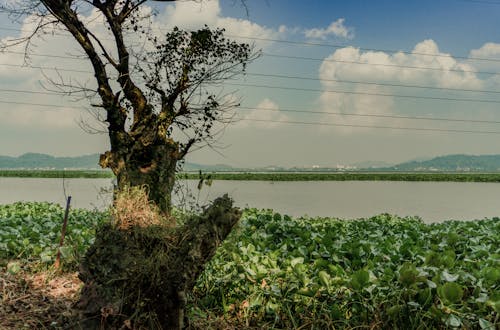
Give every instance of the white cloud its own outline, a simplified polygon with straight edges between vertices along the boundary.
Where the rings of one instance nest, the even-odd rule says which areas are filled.
[[[485,44],[480,48],[478,49],[471,50],[470,55],[471,58],[479,58],[496,59],[500,59],[500,44],[490,42]]]
[[[432,40],[424,40],[415,46],[412,53],[406,53],[400,52],[392,54],[379,51],[362,51],[358,48],[350,47],[339,49],[325,59],[320,67],[319,74],[323,91],[319,99],[323,111],[343,113],[343,116],[325,116],[324,121],[344,125],[348,125],[387,126],[389,121],[386,117],[379,117],[370,115],[397,116],[402,111],[414,110],[419,107],[406,102],[401,110],[401,99],[391,96],[384,96],[376,94],[397,95],[436,96],[436,92],[423,89],[408,88],[388,85],[427,86],[437,88],[470,89],[482,89],[485,82],[474,73],[475,67],[464,61],[460,61],[440,51],[438,45]],[[402,125],[402,120],[391,119],[389,125],[396,126]],[[434,111],[440,107],[434,102],[433,109],[423,108],[427,111]],[[363,82],[369,82],[373,84],[344,83],[340,81]],[[409,124],[406,120],[403,126],[415,126],[414,122]],[[414,69],[417,67],[433,68],[433,70]],[[445,94],[444,97],[457,97],[456,94]],[[333,93],[327,91],[344,91],[349,93]],[[414,104],[419,104],[417,99]],[[462,98],[468,98],[462,94]]]
[[[266,98],[256,105],[255,109],[254,109],[249,112],[243,112],[243,110],[239,110],[241,121],[238,121],[238,125],[242,127],[253,127],[274,128],[278,127],[283,124],[278,123],[278,121],[285,121],[289,120],[289,117],[281,112],[278,104],[271,100]]]
[[[470,61],[467,61],[479,70],[485,72],[500,72],[500,44],[490,42],[485,44],[478,49],[471,50],[469,54]],[[489,75],[488,79],[490,86],[489,88],[496,88],[500,82],[500,75]]]
[[[310,39],[319,39],[324,40],[331,36],[338,37],[346,39],[350,39],[354,38],[354,32],[352,28],[349,28],[344,25],[345,20],[344,18],[340,18],[330,24],[327,28],[318,28],[308,29],[303,32],[305,36]]]
[[[176,26],[183,29],[198,29],[206,25],[212,28],[224,28],[227,35],[234,39],[249,43],[249,38],[272,39],[285,32],[287,27],[281,25],[277,30],[260,25],[245,19],[240,19],[222,16],[220,7],[219,0],[209,0],[198,3],[194,1],[183,2],[179,1],[167,6],[164,12],[160,14],[156,22],[162,25],[163,29],[170,29]],[[262,42],[255,39],[255,45],[259,48],[268,47],[270,42]],[[237,38],[239,37],[249,37],[247,38]],[[250,39],[250,43],[254,42]]]

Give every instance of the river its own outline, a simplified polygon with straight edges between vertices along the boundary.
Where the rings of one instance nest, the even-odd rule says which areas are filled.
[[[271,208],[280,213],[295,216],[303,215],[351,219],[371,216],[382,213],[389,213],[404,216],[419,216],[426,222],[438,222],[446,220],[473,220],[500,216],[500,183],[420,182],[358,181],[344,182],[331,181],[311,182],[220,181],[214,181],[211,187],[205,186],[199,195],[196,188],[197,181],[189,180],[186,185],[191,187],[196,201],[204,203],[224,193],[229,193],[239,207]],[[103,209],[109,205],[111,198],[110,189],[113,183],[108,179],[63,179],[21,178],[0,178],[0,205],[20,201],[48,201],[64,205],[65,195],[72,195],[72,207]]]

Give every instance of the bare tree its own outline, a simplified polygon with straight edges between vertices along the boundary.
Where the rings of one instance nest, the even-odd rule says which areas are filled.
[[[231,118],[227,111],[236,105],[233,98],[223,94],[218,87],[225,80],[243,72],[247,63],[256,57],[250,46],[225,39],[222,30],[205,27],[197,31],[186,32],[176,28],[162,36],[149,30],[149,19],[141,10],[146,0],[27,0],[9,6],[5,4],[0,11],[8,12],[14,20],[30,15],[37,23],[32,35],[11,41],[10,46],[24,43],[28,55],[32,39],[37,35],[61,29],[67,31],[80,46],[92,66],[99,103],[93,104],[104,112],[111,149],[100,156],[100,166],[111,169],[116,176],[119,191],[126,191],[127,187],[146,186],[148,195],[164,216],[168,217],[172,207],[171,196],[178,165],[193,147],[212,143],[221,124],[228,123]],[[179,329],[183,327],[186,294],[192,289],[198,276],[219,245],[240,217],[240,212],[232,207],[232,202],[226,197],[218,200],[202,214],[173,229],[156,226],[126,230],[105,226],[98,231],[95,244],[90,248],[81,266],[80,277],[85,283],[79,304],[86,318],[98,323],[85,323],[84,328],[98,327],[102,324],[114,325],[119,328],[135,327]],[[112,37],[110,43],[94,31],[82,13],[90,9],[99,13]],[[139,35],[144,45],[138,48],[126,43],[126,34]],[[86,93],[90,91],[85,87],[61,83],[57,87],[67,87]]]

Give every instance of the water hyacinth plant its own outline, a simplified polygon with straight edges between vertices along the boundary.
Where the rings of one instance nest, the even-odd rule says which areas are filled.
[[[473,329],[497,329],[500,323],[500,222],[498,218],[467,222],[451,221],[429,225],[414,217],[402,218],[385,214],[368,219],[346,220],[327,218],[292,218],[266,210],[247,209],[237,227],[220,248],[199,279],[190,302],[189,318],[193,327],[205,328],[222,326],[209,323],[214,320],[224,320],[224,324],[240,328],[296,328],[333,329],[358,327],[420,329],[440,328]],[[0,258],[11,272],[18,272],[19,260],[51,265],[55,256],[64,211],[60,206],[46,203],[17,203],[0,206]],[[62,260],[67,269],[73,269],[94,238],[95,228],[109,217],[107,213],[73,209],[70,213],[67,237]]]

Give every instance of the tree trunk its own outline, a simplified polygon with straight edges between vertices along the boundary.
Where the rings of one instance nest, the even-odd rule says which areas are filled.
[[[138,141],[130,148],[123,146],[107,152],[101,156],[100,162],[101,166],[111,168],[117,179],[117,187],[118,191],[122,190],[127,187],[141,186],[145,186],[150,200],[159,207],[160,211],[164,214],[169,214],[172,207],[172,191],[175,183],[176,167],[179,155],[177,144],[164,141],[160,144],[152,144],[148,145]]]

